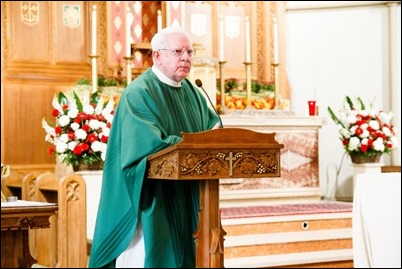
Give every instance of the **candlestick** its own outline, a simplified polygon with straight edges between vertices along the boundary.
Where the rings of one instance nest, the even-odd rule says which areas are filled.
[[[277,20],[275,17],[273,20],[274,23],[273,28],[273,38],[274,56],[274,63],[278,63],[279,55],[279,48],[278,41],[279,43],[278,32],[278,27]]]
[[[220,110],[220,114],[225,114],[228,112],[228,108],[225,103],[225,80],[223,70],[223,65],[227,62],[225,61],[219,61],[219,68],[220,82],[220,86],[221,102]]]
[[[250,27],[249,18],[247,17],[245,17],[245,37],[246,57],[245,61],[247,62],[251,62],[251,58],[250,41]]]
[[[97,91],[98,86],[97,71],[97,57],[99,56],[94,55],[90,55],[91,61],[92,67],[91,65],[92,73],[92,93],[98,92]]]
[[[251,96],[252,98],[251,89],[251,62],[244,62],[246,70],[246,94],[247,104],[246,109],[253,109],[251,102]]]
[[[158,10],[157,13],[157,28],[158,32],[162,30],[162,15],[160,10]]]
[[[279,63],[273,63],[272,66],[274,67],[275,83],[275,109],[280,109],[279,99],[280,95],[279,74]]]
[[[132,80],[132,65],[133,57],[124,57],[124,58],[126,61],[127,78],[127,86]]]
[[[92,55],[96,55],[97,41],[97,16],[96,5],[93,5],[92,14]]]
[[[131,8],[127,7],[126,22],[126,57],[131,57],[131,23],[130,16],[131,14],[130,9]]]
[[[224,61],[224,19],[222,15],[221,14],[219,21],[219,38],[220,36],[219,43],[219,61]]]

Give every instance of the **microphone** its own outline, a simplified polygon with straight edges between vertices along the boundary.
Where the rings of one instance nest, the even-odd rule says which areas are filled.
[[[196,79],[195,82],[195,83],[198,87],[202,89],[203,93],[204,92],[212,107],[219,119],[220,124],[220,128],[223,128],[223,124],[221,118],[219,114],[215,108],[214,105],[209,97],[207,93],[204,89],[202,85],[202,81],[200,79]]]

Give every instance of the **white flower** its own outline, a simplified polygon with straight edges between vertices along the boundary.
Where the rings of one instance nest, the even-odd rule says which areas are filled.
[[[68,147],[67,148],[67,144],[61,141],[57,141],[55,147],[56,145],[56,152],[60,153],[64,153]]]
[[[73,151],[76,146],[77,146],[77,142],[76,141],[72,141],[68,143],[68,149],[72,151]]]
[[[389,128],[385,126],[382,128],[382,132],[383,132],[385,136],[390,137],[393,135],[393,134]]]
[[[378,130],[380,126],[377,120],[370,120],[369,125],[373,130]]]
[[[103,147],[102,148],[102,143],[98,141],[96,141],[91,144],[91,149],[95,152],[101,152],[101,151]]]
[[[95,130],[100,128],[101,124],[101,122],[97,120],[90,120],[89,123],[89,127],[90,125],[91,129]]]
[[[384,141],[381,137],[377,138],[373,143],[373,148],[377,151],[383,152],[385,148]]]
[[[83,140],[87,137],[87,133],[82,129],[79,129],[74,132],[74,133],[77,138],[81,140]]]
[[[368,138],[370,136],[370,132],[366,129],[361,128],[363,129],[363,131],[360,135],[361,138]]]
[[[77,116],[79,112],[79,111],[76,107],[72,107],[72,109],[71,107],[67,114],[71,119],[75,119]]]
[[[83,113],[84,112],[87,114],[94,114],[94,110],[95,111],[93,107],[91,105],[87,104],[88,105],[84,105],[83,109]]]
[[[349,141],[348,148],[351,151],[355,151],[357,150],[360,143],[360,139],[357,137],[351,137]]]
[[[81,126],[77,123],[75,122],[71,124],[70,127],[73,131],[75,131],[79,129],[80,127]]]
[[[115,105],[113,100],[105,102],[97,93],[81,93],[79,97],[74,91],[70,94],[60,93],[54,97],[52,101],[53,109],[52,113],[55,117],[55,126],[49,125],[44,118],[41,122],[46,134],[44,139],[54,145],[54,149],[49,150],[50,153],[56,154],[61,161],[70,164],[78,165],[81,160],[85,161],[89,164],[100,161],[104,161],[106,152],[107,144],[103,141],[107,141],[110,131],[110,125],[112,122]],[[91,105],[90,101],[96,103]]]
[[[388,113],[378,110],[372,102],[368,108],[360,98],[352,99],[346,96],[343,108],[337,117],[329,106],[328,111],[331,117],[337,126],[342,144],[347,152],[359,152],[370,156],[376,153],[388,153],[399,146],[396,136],[396,131],[391,122],[393,114],[392,112]]]
[[[60,125],[61,126],[63,127],[68,125],[70,122],[70,117],[67,115],[62,115],[58,120],[58,121]]]
[[[66,143],[69,141],[68,134],[62,134],[60,135],[58,140],[61,142]]]

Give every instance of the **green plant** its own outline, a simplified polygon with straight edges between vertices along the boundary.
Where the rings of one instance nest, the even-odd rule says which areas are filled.
[[[121,78],[111,77],[106,77],[102,75],[99,75],[98,78],[98,83],[97,83],[99,87],[113,87],[113,86],[117,87],[121,87],[125,88],[127,85],[127,79],[122,77]],[[91,83],[89,79],[87,78],[82,78],[77,81],[77,85],[91,85]]]

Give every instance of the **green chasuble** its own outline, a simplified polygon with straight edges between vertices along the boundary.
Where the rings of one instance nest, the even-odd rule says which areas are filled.
[[[173,87],[160,81],[150,68],[124,90],[115,112],[108,143],[103,175],[103,181],[99,206],[89,264],[90,268],[114,267],[116,258],[126,249],[133,237],[139,218],[141,219],[145,246],[145,268],[195,268],[195,246],[193,235],[198,225],[199,195],[199,181],[146,180],[147,156],[181,141],[180,132],[198,132],[212,129],[219,121],[218,116],[209,108],[203,96],[187,79],[182,80],[182,87]]]

